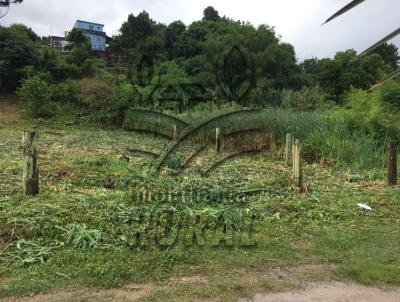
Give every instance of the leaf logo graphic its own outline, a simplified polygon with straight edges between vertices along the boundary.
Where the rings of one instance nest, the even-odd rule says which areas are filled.
[[[139,62],[136,66],[138,84],[136,89],[140,95],[144,98],[152,98],[154,93],[158,88],[160,84],[160,78],[159,74],[155,76],[155,71],[153,62],[149,56],[144,53]]]
[[[150,85],[152,79],[154,75],[154,67],[152,62],[149,57],[145,54],[144,54],[139,62],[136,67],[138,75],[138,81],[140,86],[144,87]]]
[[[217,67],[217,76],[221,89],[225,96],[228,100],[239,101],[250,91],[253,82],[254,72],[253,64],[249,64],[239,47],[235,44],[230,50],[220,61]]]

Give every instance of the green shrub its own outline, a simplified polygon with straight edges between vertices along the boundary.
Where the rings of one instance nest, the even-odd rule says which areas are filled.
[[[393,81],[386,83],[381,89],[381,94],[382,100],[387,104],[391,104],[394,108],[393,109],[398,111],[400,108],[400,84]]]
[[[49,104],[51,96],[51,89],[47,82],[41,79],[39,76],[35,75],[24,80],[23,81],[21,86],[18,91],[18,94],[25,103],[25,109],[27,113],[31,116],[36,117],[42,117],[49,116],[51,113],[49,109]]]
[[[134,105],[138,105],[140,101],[140,96],[133,85],[129,84],[122,84],[117,86],[116,86],[113,93],[113,99],[115,103],[123,104],[132,106]]]
[[[336,118],[336,115],[326,116],[326,120],[313,130],[309,135],[304,138],[304,155],[307,160],[312,161],[327,160],[336,163],[345,163],[363,167],[380,167],[384,164],[385,158],[385,143],[382,143],[378,140],[364,131],[355,129],[350,129],[346,121],[341,119]]]
[[[81,65],[82,69],[82,74],[85,76],[90,76],[94,75],[95,71],[94,66],[94,60],[90,58],[88,58],[83,61]]]
[[[336,118],[341,120],[347,124],[351,131],[359,131],[364,132],[382,141],[388,136],[388,130],[387,126],[389,122],[396,114],[399,109],[389,103],[384,101],[385,95],[387,99],[390,94],[390,89],[388,93],[387,86],[383,86],[382,88],[371,93],[358,89],[353,89],[347,94],[345,106],[336,111]],[[393,131],[392,135],[398,135],[398,129],[392,127],[391,131]]]
[[[115,87],[108,81],[96,78],[86,78],[76,82],[79,90],[78,104],[87,109],[87,112],[95,121],[106,124],[116,126],[122,126],[126,113],[130,107],[138,103],[140,99],[132,84],[123,84]]]
[[[71,81],[68,81],[68,82],[52,85],[51,90],[52,94],[51,96],[51,100],[57,102],[77,102],[79,98],[79,88],[76,84]]]
[[[82,106],[87,107],[93,111],[103,110],[107,109],[112,101],[112,96],[113,90],[111,84],[105,81],[93,78],[85,78],[77,82],[80,91],[79,102]]]
[[[281,93],[281,98],[282,106],[290,108],[293,108],[306,111],[313,110],[324,107],[327,103],[326,96],[322,89],[317,86],[313,87],[303,87],[300,91],[283,90]]]
[[[89,48],[85,46],[80,46],[82,47],[76,47],[72,50],[67,58],[67,62],[71,64],[75,64],[79,66],[81,66],[85,61],[91,57],[90,49]]]
[[[116,86],[113,91],[112,99],[107,109],[99,116],[101,121],[117,126],[122,126],[128,109],[139,102],[140,98],[134,88],[132,84],[121,84],[123,85]]]
[[[81,68],[74,64],[70,64],[66,62],[62,61],[58,64],[52,69],[52,73],[54,80],[59,81],[64,80],[68,78],[72,78],[76,79],[82,77],[82,73]]]

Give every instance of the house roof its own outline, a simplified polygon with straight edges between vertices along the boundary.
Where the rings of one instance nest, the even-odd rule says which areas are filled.
[[[49,36],[49,38],[54,39],[61,40],[65,40],[65,37],[57,36]]]
[[[104,26],[104,24],[96,23],[88,21],[80,20],[78,18],[77,22],[80,22],[90,24]]]

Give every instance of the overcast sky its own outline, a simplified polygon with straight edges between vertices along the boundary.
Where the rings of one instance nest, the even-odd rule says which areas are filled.
[[[283,41],[289,42],[295,46],[297,55],[300,60],[314,56],[321,57],[333,56],[336,51],[352,48],[361,51],[396,29],[400,26],[400,0],[367,0],[356,8],[326,25],[320,26],[327,18],[351,0],[200,0],[80,0],[24,0],[23,3],[11,6],[8,15],[0,20],[0,25],[9,25],[13,23],[22,23],[29,26],[40,35],[63,35],[64,31],[71,29],[76,19],[85,20],[105,24],[105,30],[109,36],[116,34],[122,23],[126,20],[129,13],[137,14],[145,9],[154,20],[167,24],[176,20],[181,20],[188,25],[193,21],[201,19],[204,8],[208,6],[212,6],[219,11],[221,16],[225,15],[236,20],[249,21],[254,25],[265,24],[275,27],[276,32],[281,36]],[[392,41],[400,47],[400,37]]]

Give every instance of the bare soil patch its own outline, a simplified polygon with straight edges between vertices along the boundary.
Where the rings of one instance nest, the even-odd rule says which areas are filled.
[[[88,288],[65,290],[42,294],[40,294],[27,298],[10,298],[3,301],[8,302],[17,302],[21,301],[32,302],[44,302],[79,301],[93,302],[124,301],[135,301],[149,294],[152,288],[151,284],[131,284],[118,289],[92,289]]]
[[[1,123],[5,124],[13,122],[19,119],[19,114],[16,106],[15,105],[5,104],[0,103],[0,125]]]
[[[355,284],[348,284],[337,282],[333,283],[318,283],[310,284],[304,291],[293,291],[281,293],[274,293],[258,294],[250,301],[257,302],[338,302],[374,302],[378,301],[383,302],[396,302],[400,301],[400,290],[385,290],[373,287],[367,287]],[[238,300],[242,302],[250,300],[242,300]]]

